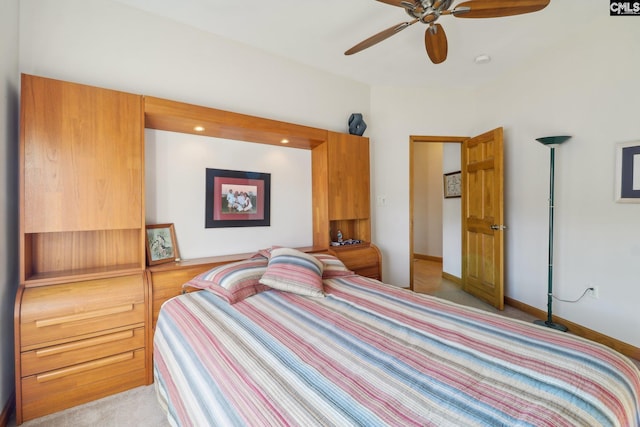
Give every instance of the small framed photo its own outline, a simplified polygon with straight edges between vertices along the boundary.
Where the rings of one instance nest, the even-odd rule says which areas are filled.
[[[460,198],[462,186],[461,185],[461,170],[456,172],[447,173],[443,175],[444,191],[444,198]]]
[[[156,225],[146,225],[146,244],[147,262],[149,266],[179,260],[179,255],[175,233],[174,224],[156,224]]]
[[[615,200],[619,203],[640,203],[640,140],[634,142],[618,143],[616,146],[616,153]]]
[[[206,169],[205,222],[205,228],[242,227],[270,226],[270,174],[264,173],[216,169]]]

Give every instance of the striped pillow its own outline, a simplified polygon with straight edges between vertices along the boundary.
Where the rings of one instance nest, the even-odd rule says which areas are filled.
[[[323,264],[323,271],[322,275],[323,279],[327,279],[344,276],[354,275],[355,273],[347,268],[342,261],[338,258],[332,255],[328,254],[314,254],[315,257],[320,260]]]
[[[262,291],[268,289],[268,287],[259,283],[260,279],[267,269],[268,260],[264,256],[250,259],[219,266],[197,276],[183,285],[207,290],[217,295],[231,304],[233,304]]]
[[[297,294],[318,297],[324,297],[324,292],[322,278],[323,266],[322,262],[312,255],[304,253],[295,249],[287,248],[277,248],[272,250],[266,271],[259,282],[272,288]]]

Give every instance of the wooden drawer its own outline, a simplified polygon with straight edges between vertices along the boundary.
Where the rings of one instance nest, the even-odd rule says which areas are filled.
[[[362,276],[375,279],[377,280],[381,280],[381,278],[379,274],[379,269],[378,265],[373,265],[375,266],[360,267],[352,270],[358,275]]]
[[[109,333],[94,337],[57,345],[42,348],[22,353],[22,377],[37,374],[91,361],[112,355],[138,349],[144,348],[144,327],[133,329],[127,329]]]
[[[357,245],[333,247],[328,252],[337,257],[344,263],[346,267],[358,274],[363,276],[381,280],[381,257],[378,248],[371,244],[366,244],[362,245]]]
[[[145,319],[144,280],[142,274],[57,285],[29,288],[25,289],[23,293],[20,316],[21,350],[30,350],[47,343],[48,345],[70,341],[78,337],[138,323],[143,324]]]
[[[23,421],[35,418],[145,384],[145,350],[141,350],[127,352],[48,372],[27,377],[22,379],[22,401]]]

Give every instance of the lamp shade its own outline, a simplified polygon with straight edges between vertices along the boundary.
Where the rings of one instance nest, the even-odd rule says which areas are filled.
[[[552,136],[546,137],[536,138],[536,140],[546,146],[549,146],[554,147],[562,143],[571,138],[571,136],[568,136],[564,135],[566,136]]]

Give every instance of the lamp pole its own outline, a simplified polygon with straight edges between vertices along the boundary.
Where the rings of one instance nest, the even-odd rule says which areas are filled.
[[[547,321],[537,320],[533,323],[565,332],[569,329],[566,326],[553,322],[552,312],[553,294],[553,251],[554,241],[553,237],[554,233],[554,208],[555,201],[554,192],[555,158],[555,148],[560,144],[572,137],[569,136],[555,136],[551,137],[538,138],[537,140],[544,145],[550,147],[550,167],[549,190],[549,221],[548,252],[548,279],[547,302]]]

